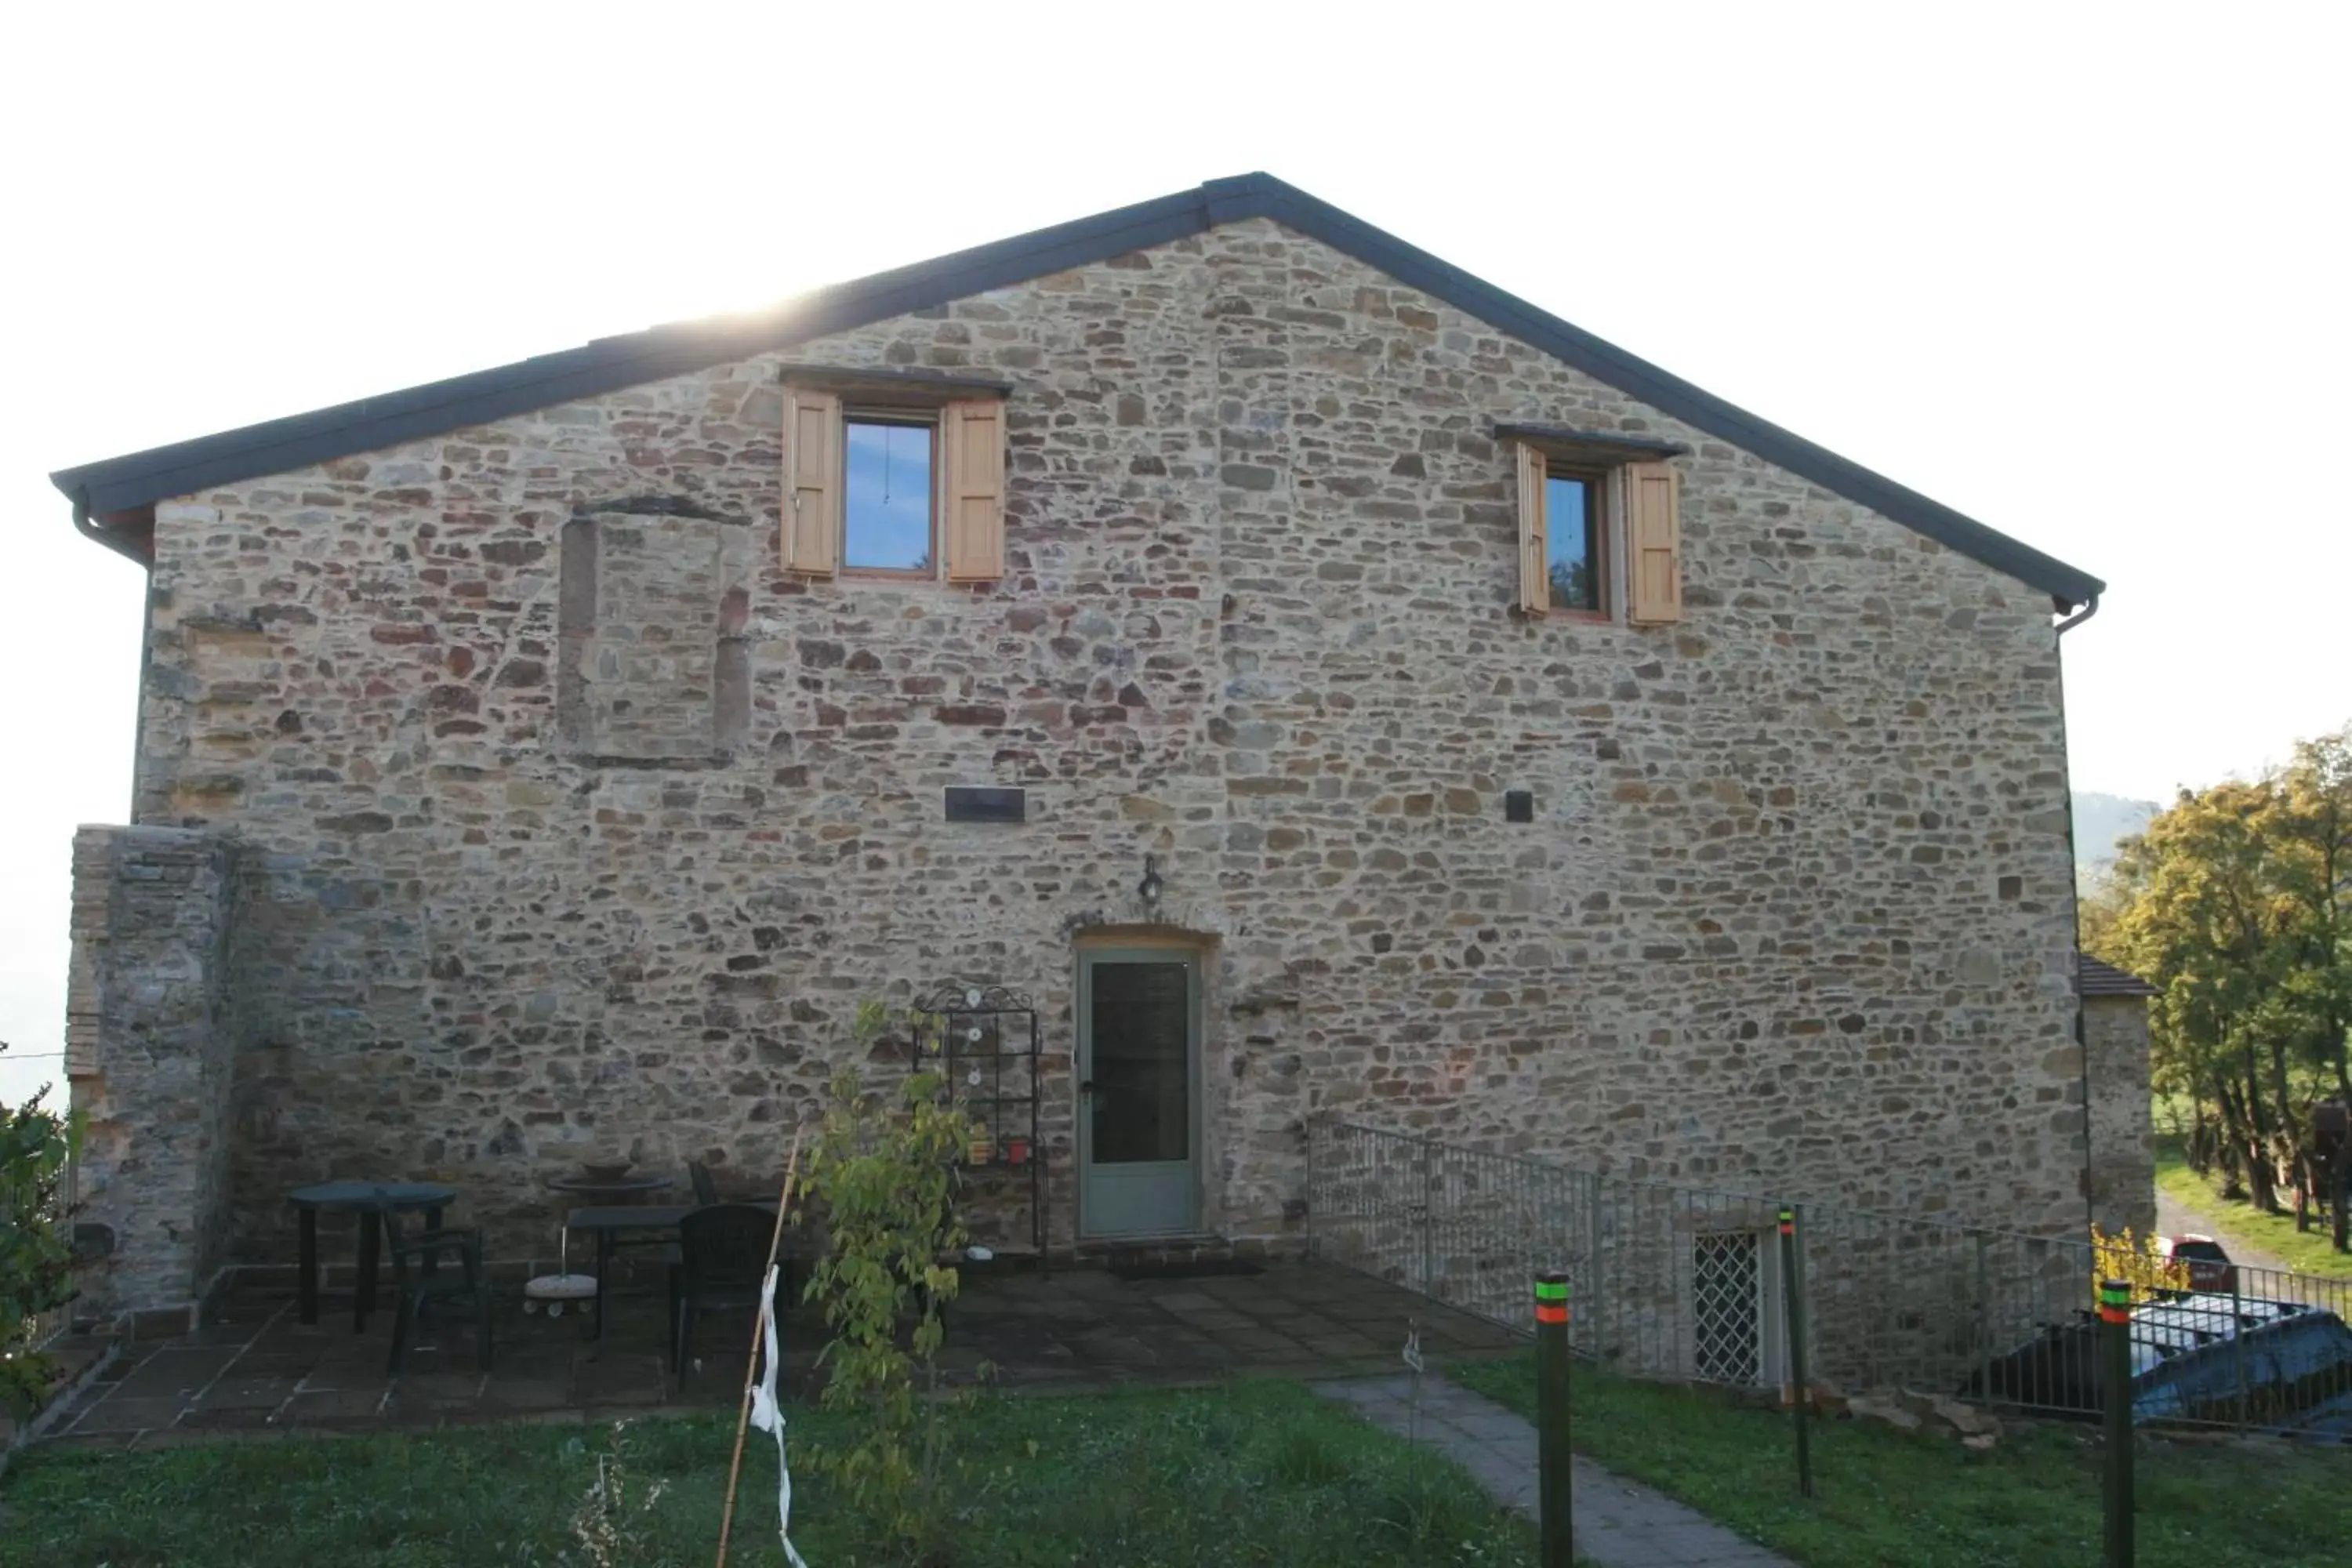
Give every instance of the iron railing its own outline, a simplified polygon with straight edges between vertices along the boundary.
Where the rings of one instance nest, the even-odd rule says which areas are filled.
[[[65,1304],[34,1315],[27,1321],[19,1350],[25,1353],[38,1353],[68,1331],[74,1318],[74,1302],[70,1300]],[[70,1229],[71,1222],[79,1206],[79,1161],[69,1157],[61,1177],[55,1217],[57,1223]]]
[[[1816,1204],[1801,1205],[1795,1278],[1785,1278],[1776,1237],[1778,1210],[1790,1196],[1710,1191],[1625,1179],[1328,1119],[1310,1127],[1308,1221],[1313,1253],[1507,1326],[1528,1329],[1528,1282],[1538,1269],[1566,1269],[1575,1307],[1570,1333],[1575,1352],[1635,1375],[1769,1388],[1787,1382],[1789,1310],[1801,1291],[1810,1377],[1847,1391],[1900,1389],[2059,1413],[2097,1410],[2093,1312],[2096,1257],[2087,1239],[2042,1237]],[[2137,1404],[2145,1417],[2236,1425],[2352,1425],[2352,1283],[2238,1267],[2230,1279],[2197,1279],[2206,1289],[2147,1291],[2135,1321]]]

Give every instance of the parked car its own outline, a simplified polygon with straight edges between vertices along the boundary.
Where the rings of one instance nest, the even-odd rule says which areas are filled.
[[[2225,1248],[2215,1237],[2200,1234],[2187,1234],[2178,1237],[2158,1237],[2159,1250],[2166,1260],[2181,1262],[2187,1266],[2189,1289],[2194,1292],[2231,1293],[2239,1288],[2236,1269]]]

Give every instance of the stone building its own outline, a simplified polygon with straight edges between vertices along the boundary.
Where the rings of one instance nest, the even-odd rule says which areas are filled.
[[[1281,1242],[1305,1225],[1303,1126],[1337,1115],[1667,1182],[1773,1190],[2046,1235],[2081,1231],[2087,1201],[2058,626],[2101,582],[1767,423],[1275,180],[1254,174],[807,295],[759,317],[667,328],[58,474],[80,529],[152,572],[133,828],[88,829],[79,850],[71,1084],[97,1122],[84,1193],[114,1228],[127,1305],[199,1295],[218,1265],[289,1256],[288,1186],[332,1175],[430,1175],[457,1184],[511,1257],[551,1248],[551,1178],[596,1152],[766,1173],[819,1101],[862,997],[903,1007],[940,983],[1003,984],[1036,999],[1042,1142],[1054,1246],[1166,1234]]]
[[[2077,961],[2086,1084],[2091,1085],[2088,1166],[2092,1222],[2110,1235],[2128,1227],[2137,1237],[2156,1234],[2157,1214],[2153,1181],[2154,1153],[2147,1005],[2157,989],[2133,974],[2085,954]]]

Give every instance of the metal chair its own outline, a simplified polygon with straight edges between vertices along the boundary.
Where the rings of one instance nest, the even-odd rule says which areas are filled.
[[[475,1326],[478,1366],[488,1369],[493,1354],[490,1289],[481,1261],[481,1240],[478,1229],[447,1227],[412,1234],[404,1229],[400,1212],[386,1203],[378,1205],[378,1217],[392,1264],[396,1305],[387,1376],[398,1377],[408,1344],[423,1320],[436,1309],[464,1302]],[[459,1268],[453,1271],[437,1267],[444,1254],[455,1252]]]
[[[681,1261],[671,1270],[672,1370],[683,1385],[696,1322],[709,1310],[759,1307],[776,1215],[772,1210],[751,1205],[722,1204],[699,1208],[685,1215],[679,1225]]]

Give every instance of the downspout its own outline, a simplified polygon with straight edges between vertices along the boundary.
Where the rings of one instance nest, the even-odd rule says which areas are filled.
[[[73,497],[72,521],[76,530],[85,537],[144,567],[152,564],[133,545],[112,532],[91,522],[86,491],[77,490]]]
[[[2055,633],[2061,637],[2067,631],[2093,617],[2099,608],[2099,595],[2094,593],[2079,611],[2056,625]]]
[[[2073,961],[2069,979],[2075,998],[2074,1031],[2077,1046],[2084,1137],[2083,1182],[2087,1229],[2095,1229],[2097,1215],[2093,1145],[2093,1107],[2085,1010],[2081,989],[2081,942],[2079,858],[2073,826],[2071,774],[2071,746],[2064,721],[2063,637],[2066,632],[2093,617],[2099,608],[2099,594],[2092,593],[2080,609],[2056,624],[2053,643],[2059,663],[2062,727],[2062,781],[2066,816],[2070,886],[2070,910],[2073,925]]]

